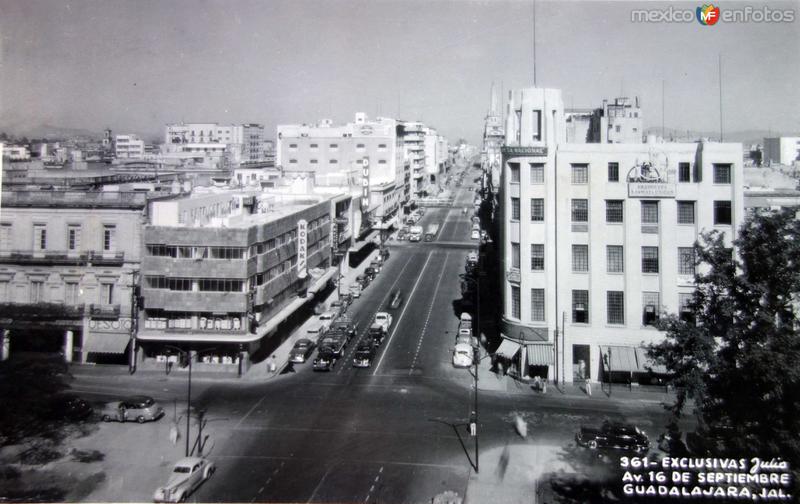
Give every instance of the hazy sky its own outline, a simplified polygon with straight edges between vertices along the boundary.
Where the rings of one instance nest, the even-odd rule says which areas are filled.
[[[533,1],[401,0],[219,0],[0,0],[0,128],[22,130],[42,124],[158,135],[166,122],[262,122],[273,137],[278,123],[314,122],[326,116],[337,122],[351,120],[355,111],[426,122],[453,140],[462,137],[478,143],[493,81],[507,90],[533,84]],[[779,24],[632,24],[630,9],[674,7],[694,9],[703,2],[537,2],[537,85],[563,89],[565,107],[599,106],[603,98],[640,95],[647,126],[661,126],[661,85],[666,81],[666,127],[717,131],[719,122],[717,56],[723,54],[724,130],[770,129],[787,133],[800,131],[800,2],[723,2],[721,9],[748,6],[796,9],[795,22]]]

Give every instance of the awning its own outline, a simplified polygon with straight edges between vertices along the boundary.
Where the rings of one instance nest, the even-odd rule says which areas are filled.
[[[338,268],[329,268],[327,272],[322,275],[317,279],[313,279],[313,284],[309,287],[308,292],[314,294],[323,288],[326,284],[334,275],[337,272]]]
[[[174,332],[168,332],[149,330],[140,330],[137,335],[137,340],[150,341],[179,342],[220,343],[248,343],[260,339],[260,336],[250,333],[227,333]]]
[[[603,361],[603,365],[606,371],[617,372],[639,372],[639,367],[637,363],[635,348],[628,346],[600,346]]]
[[[369,233],[364,240],[356,241],[353,246],[348,250],[352,252],[357,252],[364,248],[368,243],[374,243],[375,237],[379,235],[380,231],[375,230]]]
[[[513,341],[504,338],[501,344],[495,352],[495,355],[499,355],[505,357],[509,359],[513,358],[521,348],[520,344]]]
[[[529,365],[554,365],[554,350],[552,344],[543,344],[528,344],[526,345],[528,361]]]
[[[668,374],[667,367],[661,364],[657,364],[651,359],[647,357],[647,350],[642,347],[636,347],[635,351],[639,367],[639,371],[644,372],[651,372],[658,374]]]
[[[123,333],[89,333],[83,344],[83,351],[93,353],[116,354],[124,354],[130,339],[130,335]]]

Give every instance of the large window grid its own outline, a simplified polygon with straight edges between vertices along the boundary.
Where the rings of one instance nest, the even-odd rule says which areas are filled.
[[[679,182],[691,182],[691,163],[685,162],[679,162],[678,165],[678,170]]]
[[[647,326],[649,325],[653,325],[659,320],[660,300],[660,294],[657,292],[643,292],[643,325]]]
[[[540,163],[531,163],[530,166],[530,174],[531,184],[544,184],[544,164]]]
[[[588,249],[588,245],[572,245],[572,268],[573,272],[589,272]]]
[[[659,209],[657,201],[641,201],[641,220],[642,224],[658,224],[659,220]]]
[[[678,247],[678,275],[694,276],[695,272],[695,253],[693,247]]]
[[[694,224],[695,220],[695,201],[677,201],[677,214],[678,224]]]
[[[508,163],[509,167],[510,179],[510,183],[520,183],[520,163]]]
[[[518,221],[520,218],[520,198],[511,197],[511,219]]]
[[[530,200],[531,202],[531,221],[536,222],[540,222],[544,221],[544,199],[540,198],[534,198]]]
[[[621,325],[625,323],[624,318],[624,291],[607,291],[607,320],[608,324],[617,324]]]
[[[584,223],[588,222],[588,200],[584,199],[572,199],[571,204],[571,212],[572,222],[577,222]]]
[[[608,162],[608,182],[619,182],[619,162]]]
[[[713,164],[714,182],[716,184],[731,184],[731,174],[732,170],[730,164]]]
[[[511,286],[511,314],[512,318],[519,319],[521,318],[521,308],[520,291],[520,287],[516,286]]]
[[[588,184],[588,164],[572,164],[572,184]]]
[[[607,273],[622,273],[624,270],[624,255],[623,246],[619,245],[607,245]]]
[[[544,244],[531,244],[531,269],[535,271],[544,270],[545,258],[545,251]]]
[[[589,323],[589,299],[587,290],[572,290],[572,323]]]
[[[642,248],[642,273],[659,273],[659,258],[658,247],[646,246]]]
[[[714,201],[714,225],[728,225],[732,224],[732,218],[731,201]]]
[[[606,223],[622,223],[624,218],[624,209],[622,200],[606,200]]]
[[[535,289],[531,289],[531,320],[535,322],[545,322],[545,293],[544,289]]]

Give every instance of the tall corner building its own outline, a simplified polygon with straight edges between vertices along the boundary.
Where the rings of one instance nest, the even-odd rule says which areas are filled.
[[[507,109],[500,184],[498,188],[502,299],[501,344],[496,353],[509,359],[513,371],[524,377],[538,376],[560,381],[618,381],[645,382],[664,371],[647,360],[643,346],[664,338],[653,326],[662,313],[682,313],[693,291],[694,260],[693,245],[703,230],[720,230],[730,244],[744,218],[742,145],[737,143],[662,143],[651,137],[644,143],[568,143],[561,90],[528,88],[510,92]]]

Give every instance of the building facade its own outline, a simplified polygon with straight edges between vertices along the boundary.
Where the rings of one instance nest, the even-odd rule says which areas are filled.
[[[763,151],[763,161],[774,164],[791,165],[800,159],[800,137],[776,137],[772,138],[764,138]]]
[[[133,292],[140,261],[141,227],[147,194],[139,192],[23,191],[3,191],[0,224],[0,326],[2,330],[2,356],[6,357],[10,351],[21,350],[61,351],[67,361],[102,362],[110,360],[125,361],[135,323],[132,316]]]
[[[702,143],[632,143],[566,144],[565,115],[559,90],[530,88],[519,91],[518,107],[510,102],[499,197],[503,298],[502,343],[498,353],[509,358],[521,376],[537,375],[561,381],[644,380],[652,378],[642,346],[664,336],[652,326],[663,312],[681,313],[693,291],[694,260],[693,245],[702,231],[719,230],[731,244],[744,217],[742,144]]]
[[[215,123],[180,123],[165,125],[164,145],[166,152],[173,153],[191,152],[197,154],[208,153],[218,155],[220,150],[214,146],[224,145],[224,151],[230,162],[234,164],[263,161],[265,157],[265,134],[263,125],[251,123],[236,125],[222,125]]]
[[[145,143],[141,138],[136,135],[131,134],[115,135],[114,146],[115,157],[118,159],[143,159],[145,155]]]

